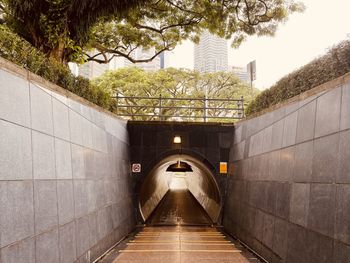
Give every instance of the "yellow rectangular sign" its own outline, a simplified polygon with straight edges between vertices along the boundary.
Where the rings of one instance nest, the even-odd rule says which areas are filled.
[[[226,174],[227,172],[227,162],[220,162],[220,174]]]

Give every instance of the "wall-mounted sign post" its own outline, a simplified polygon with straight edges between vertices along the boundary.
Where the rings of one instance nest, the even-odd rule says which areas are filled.
[[[135,173],[140,173],[141,171],[141,164],[137,163],[133,163],[135,164],[132,164],[132,172]]]
[[[227,172],[227,162],[220,162],[220,174],[226,174]]]

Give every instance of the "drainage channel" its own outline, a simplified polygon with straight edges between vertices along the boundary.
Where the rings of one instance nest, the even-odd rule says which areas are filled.
[[[150,262],[155,263],[163,262],[170,263],[195,263],[200,262],[231,263],[253,263],[262,262],[238,242],[228,237],[218,229],[214,227],[196,226],[150,226],[137,229],[134,234],[128,237],[98,262],[103,263],[146,263]]]

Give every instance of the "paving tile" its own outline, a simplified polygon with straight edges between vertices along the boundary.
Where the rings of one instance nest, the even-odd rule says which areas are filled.
[[[36,237],[36,262],[39,263],[59,263],[59,256],[58,235],[58,229],[54,229],[54,230],[47,232],[44,233]]]
[[[88,200],[88,194],[87,181],[85,180],[74,180],[73,186],[74,188],[75,216],[77,218],[85,215],[88,214],[89,207]]]
[[[316,115],[316,101],[313,101],[309,103],[300,108],[298,114],[298,120],[296,140],[297,143],[303,142],[314,138],[315,123]]]
[[[70,143],[59,139],[55,138],[55,153],[56,173],[56,178],[59,179],[72,179],[72,159],[71,148]]]
[[[57,199],[57,185],[56,181],[52,180],[35,180],[34,185],[34,193],[35,215],[35,230],[36,234],[42,233],[44,231],[58,224]]]
[[[280,183],[276,183],[276,215],[282,218],[287,219],[289,218],[290,210],[291,194],[292,188],[292,184],[288,182],[284,182]]]
[[[30,238],[32,239],[26,239],[5,248],[1,249],[1,258],[2,262],[7,263],[35,263],[35,243],[34,239]]]
[[[319,182],[330,183],[335,181],[338,176],[339,172],[339,133],[332,135],[318,139],[314,141],[314,148],[313,163],[312,174],[311,178],[312,182]]]
[[[330,237],[333,237],[334,233],[334,224],[335,202],[335,186],[331,184],[312,184],[310,188],[310,200],[308,220],[308,227],[313,230]]]
[[[269,169],[268,180],[279,181],[281,176],[281,150],[278,150],[270,153],[268,158],[269,164]]]
[[[32,179],[33,175],[32,170],[31,137],[31,130],[17,125],[0,120],[0,161],[1,165],[0,174],[0,180],[21,180]]]
[[[62,225],[67,223],[73,220],[74,218],[74,201],[73,188],[73,184],[72,180],[58,180],[57,183],[57,190],[58,212],[58,216],[59,224]]]
[[[82,135],[84,131],[83,128],[83,117],[74,111],[70,109],[69,112],[70,129],[71,141],[76,144],[81,145],[83,145],[83,139]]]
[[[52,137],[32,130],[33,157],[33,165],[34,179],[56,179],[55,166],[55,159],[54,138]]]
[[[274,216],[267,214],[265,214],[264,219],[263,235],[262,240],[263,244],[272,250],[273,244],[274,228],[275,220]]]
[[[75,144],[71,144],[72,162],[72,168],[73,178],[76,179],[83,179],[86,177],[85,173],[84,158],[84,154],[85,150],[84,147]]]
[[[272,147],[271,148],[272,140],[272,136],[273,126],[271,125],[269,126],[263,130],[263,137],[262,148],[262,152],[265,153],[270,151]]]
[[[283,137],[284,123],[284,119],[281,120],[273,124],[272,132],[272,136],[271,149],[273,150],[280,149],[282,146]]]
[[[69,118],[68,109],[67,105],[56,99],[53,99],[53,120],[54,132],[54,136],[68,141],[70,140],[70,135]]]
[[[312,166],[314,147],[314,141],[311,141],[299,144],[295,147],[295,156],[293,174],[293,181],[296,182],[303,182],[303,183],[312,181],[311,180],[312,170]]]
[[[34,216],[33,193],[33,183],[29,181],[0,181],[0,216],[1,234],[0,236],[1,240],[0,245],[3,247],[12,243],[28,237],[34,234]]]
[[[60,263],[65,263],[74,262],[76,258],[76,246],[75,221],[60,227],[59,230],[59,245],[60,259]]]
[[[290,207],[290,218],[291,222],[292,222],[299,225],[306,226],[307,224],[309,210],[310,190],[310,184],[294,183],[292,186],[291,200]]]
[[[334,238],[348,244],[350,244],[350,225],[345,222],[350,222],[350,186],[349,184],[345,184],[343,185],[337,185],[336,188],[335,221],[335,231]]]
[[[341,111],[340,130],[350,129],[350,84],[348,83],[349,84],[345,84],[342,88],[342,94]]]
[[[282,145],[284,147],[290,146],[295,144],[296,140],[297,124],[298,117],[298,113],[297,111],[285,117],[284,126],[283,136]]]
[[[89,221],[88,216],[86,216],[76,220],[76,231],[77,251],[77,255],[78,257],[82,255],[90,248],[89,231]]]
[[[310,262],[309,261],[309,251],[307,241],[307,230],[304,228],[296,225],[290,224],[288,228],[288,242],[287,257],[285,262],[290,263]]]
[[[327,263],[334,262],[333,259],[333,239],[324,236],[319,234],[312,231],[307,232],[307,241],[309,252],[309,262],[312,263]]]
[[[334,262],[339,263],[347,263],[349,262],[350,254],[350,246],[347,244],[340,242],[335,241],[334,244]]]
[[[350,161],[349,163],[350,157],[350,131],[345,131],[340,133],[339,152],[339,159],[340,157],[339,164],[339,172],[337,177],[336,178],[336,182],[339,183],[350,183]]]
[[[33,84],[30,84],[31,111],[32,123],[32,128],[38,131],[51,135],[53,135],[53,124],[52,101],[52,97],[48,92],[41,88]]]
[[[1,100],[0,107],[0,118],[14,123],[22,125],[29,128],[30,126],[30,116],[29,83],[23,78],[3,70],[0,70],[0,96]]]
[[[295,147],[293,146],[291,147],[285,148],[281,150],[280,155],[280,168],[279,172],[277,171],[276,177],[275,179],[279,181],[292,181],[293,175],[294,166],[295,158]]]
[[[321,96],[317,100],[316,120],[315,129],[315,138],[333,133],[339,131],[340,121],[341,99],[341,87],[338,87],[327,92]]]
[[[289,223],[286,221],[276,218],[275,219],[274,225],[273,242],[273,246],[272,248],[278,257],[278,258],[282,259],[282,262],[286,260],[288,244],[288,229]]]

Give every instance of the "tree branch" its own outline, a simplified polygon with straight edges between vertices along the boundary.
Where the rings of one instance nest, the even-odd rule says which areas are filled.
[[[201,14],[197,12],[195,12],[191,10],[184,8],[176,4],[172,1],[168,0],[165,1],[170,4],[172,6],[184,12],[193,14],[201,16]]]
[[[135,59],[131,57],[131,54],[133,50],[130,52],[126,54],[118,50],[105,49],[104,51],[99,50],[100,53],[93,55],[95,56],[90,56],[90,55],[86,53],[87,58],[88,56],[87,61],[92,61],[103,64],[109,63],[114,57],[123,57],[129,60],[130,62],[135,63],[145,63],[150,62],[155,58],[165,51],[168,51],[173,50],[167,47],[164,47],[164,48],[156,52],[152,57],[145,59]],[[110,54],[114,54],[108,60],[106,56],[105,55],[104,59],[105,60],[99,59],[97,57],[106,53]]]

